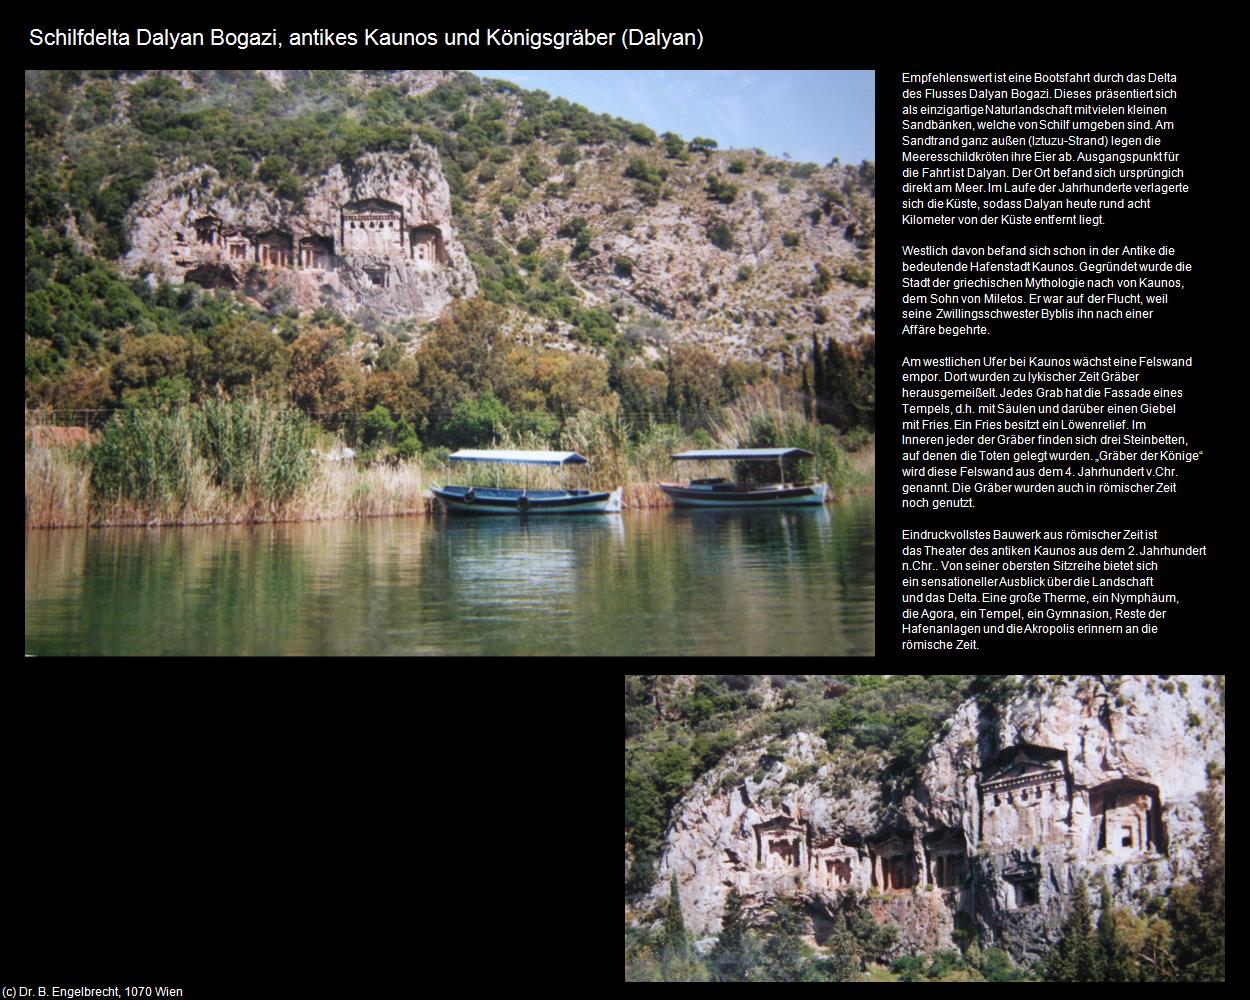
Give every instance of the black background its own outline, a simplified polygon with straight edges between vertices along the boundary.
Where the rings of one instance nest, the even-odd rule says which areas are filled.
[[[34,659],[9,672],[4,688],[6,882],[4,983],[180,984],[190,996],[376,995],[384,982],[414,990],[452,974],[451,988],[498,983],[502,988],[606,974],[579,957],[601,950],[600,921],[580,921],[585,884],[597,910],[600,856],[572,842],[560,868],[532,870],[553,818],[574,814],[581,829],[593,829],[608,797],[589,752],[570,760],[569,746],[607,747],[601,725],[609,678],[592,663],[540,663],[551,670],[522,673],[481,661],[463,683],[454,664],[95,662],[85,666]],[[898,78],[903,69],[1166,69],[1180,73],[1183,101],[1175,115],[1193,193],[1136,218],[1112,220],[1094,240],[1169,242],[1194,266],[1184,298],[1160,321],[1113,330],[1093,323],[1019,327],[945,348],[1001,351],[1009,337],[1028,350],[1194,354],[1200,364],[1184,377],[1183,432],[1208,455],[1176,497],[1027,506],[1013,499],[1011,514],[943,512],[939,525],[1040,526],[1135,524],[1204,535],[1213,556],[1172,569],[1165,583],[1186,601],[1160,640],[1133,642],[1047,641],[989,646],[960,666],[1085,664],[1135,667],[1206,661],[1225,640],[1220,542],[1232,525],[1227,494],[1238,458],[1225,443],[1238,320],[1217,277],[1221,190],[1216,183],[1216,89],[1203,52],[1188,49],[1176,31],[1143,44],[1117,25],[921,23],[884,11],[863,21],[801,8],[652,17],[636,10],[607,17],[593,9],[557,25],[523,16],[413,10],[292,23],[264,14],[201,8],[184,28],[447,30],[489,24],[529,28],[702,27],[705,48],[651,54],[569,49],[562,52],[351,50],[163,53],[157,50],[31,49],[27,29],[89,25],[62,14],[21,28],[24,67],[421,68],[431,67],[876,69],[877,75],[878,283],[878,663],[897,659],[898,534],[920,519],[896,511],[897,408]],[[463,845],[461,865],[434,858],[442,826]],[[1066,240],[1056,231],[1008,234],[1008,242]],[[177,27],[168,9],[132,24]],[[998,234],[979,230],[970,238],[997,242]],[[488,879],[490,864],[510,874]]]

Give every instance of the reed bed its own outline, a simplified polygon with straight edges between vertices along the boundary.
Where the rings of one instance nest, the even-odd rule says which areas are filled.
[[[583,411],[568,420],[556,447],[586,455],[591,464],[559,470],[500,465],[469,467],[445,463],[431,455],[393,465],[322,461],[312,452],[312,427],[294,408],[261,400],[216,400],[167,412],[136,410],[118,414],[101,432],[93,448],[26,443],[26,526],[34,527],[101,525],[187,525],[355,518],[431,513],[435,508],[428,490],[433,483],[462,482],[539,489],[565,486],[604,490],[623,487],[623,505],[636,510],[671,506],[656,483],[685,477],[671,462],[672,453],[689,448],[801,447],[814,453],[809,474],[828,482],[834,497],[873,486],[874,452],[871,434],[861,430],[846,435],[810,421],[773,386],[752,388],[699,431],[687,435],[669,423],[633,430],[616,415]],[[499,448],[542,449],[552,447],[551,441],[505,435],[491,444]]]
[[[69,527],[87,525],[90,517],[90,468],[85,455],[85,447],[69,448],[28,445],[25,454],[25,520],[27,525],[42,527]]]

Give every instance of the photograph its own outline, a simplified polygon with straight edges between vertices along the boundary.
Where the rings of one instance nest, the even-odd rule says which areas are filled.
[[[625,675],[625,982],[1191,982],[1224,981],[1225,675]]]
[[[875,649],[875,229],[874,74],[870,71],[27,70],[25,81],[25,472],[27,655],[872,655]]]

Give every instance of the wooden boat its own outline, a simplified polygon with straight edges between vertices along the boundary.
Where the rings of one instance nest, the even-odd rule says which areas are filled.
[[[495,486],[469,485],[432,486],[431,490],[448,513],[483,515],[497,514],[514,515],[596,513],[620,512],[622,489],[618,488],[610,492],[597,492],[584,489],[528,489],[528,475],[526,486],[520,489]],[[587,464],[588,459],[574,452],[495,450],[461,450],[449,456],[448,462],[513,464],[564,468],[569,465]]]
[[[817,481],[785,482],[784,462],[787,457],[812,458],[814,453],[798,448],[772,448],[768,449],[722,449],[694,450],[672,455],[674,461],[741,461],[778,462],[779,482],[762,484],[737,482],[722,477],[693,479],[686,483],[658,483],[659,487],[677,507],[771,507],[824,504],[828,491],[827,483]]]

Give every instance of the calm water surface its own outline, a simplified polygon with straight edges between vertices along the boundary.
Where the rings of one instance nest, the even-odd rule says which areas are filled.
[[[239,527],[28,530],[25,539],[25,650],[35,655],[376,654],[751,654],[862,655],[874,653],[874,509],[871,495],[824,508],[764,511],[663,511],[528,519],[423,517]]]

